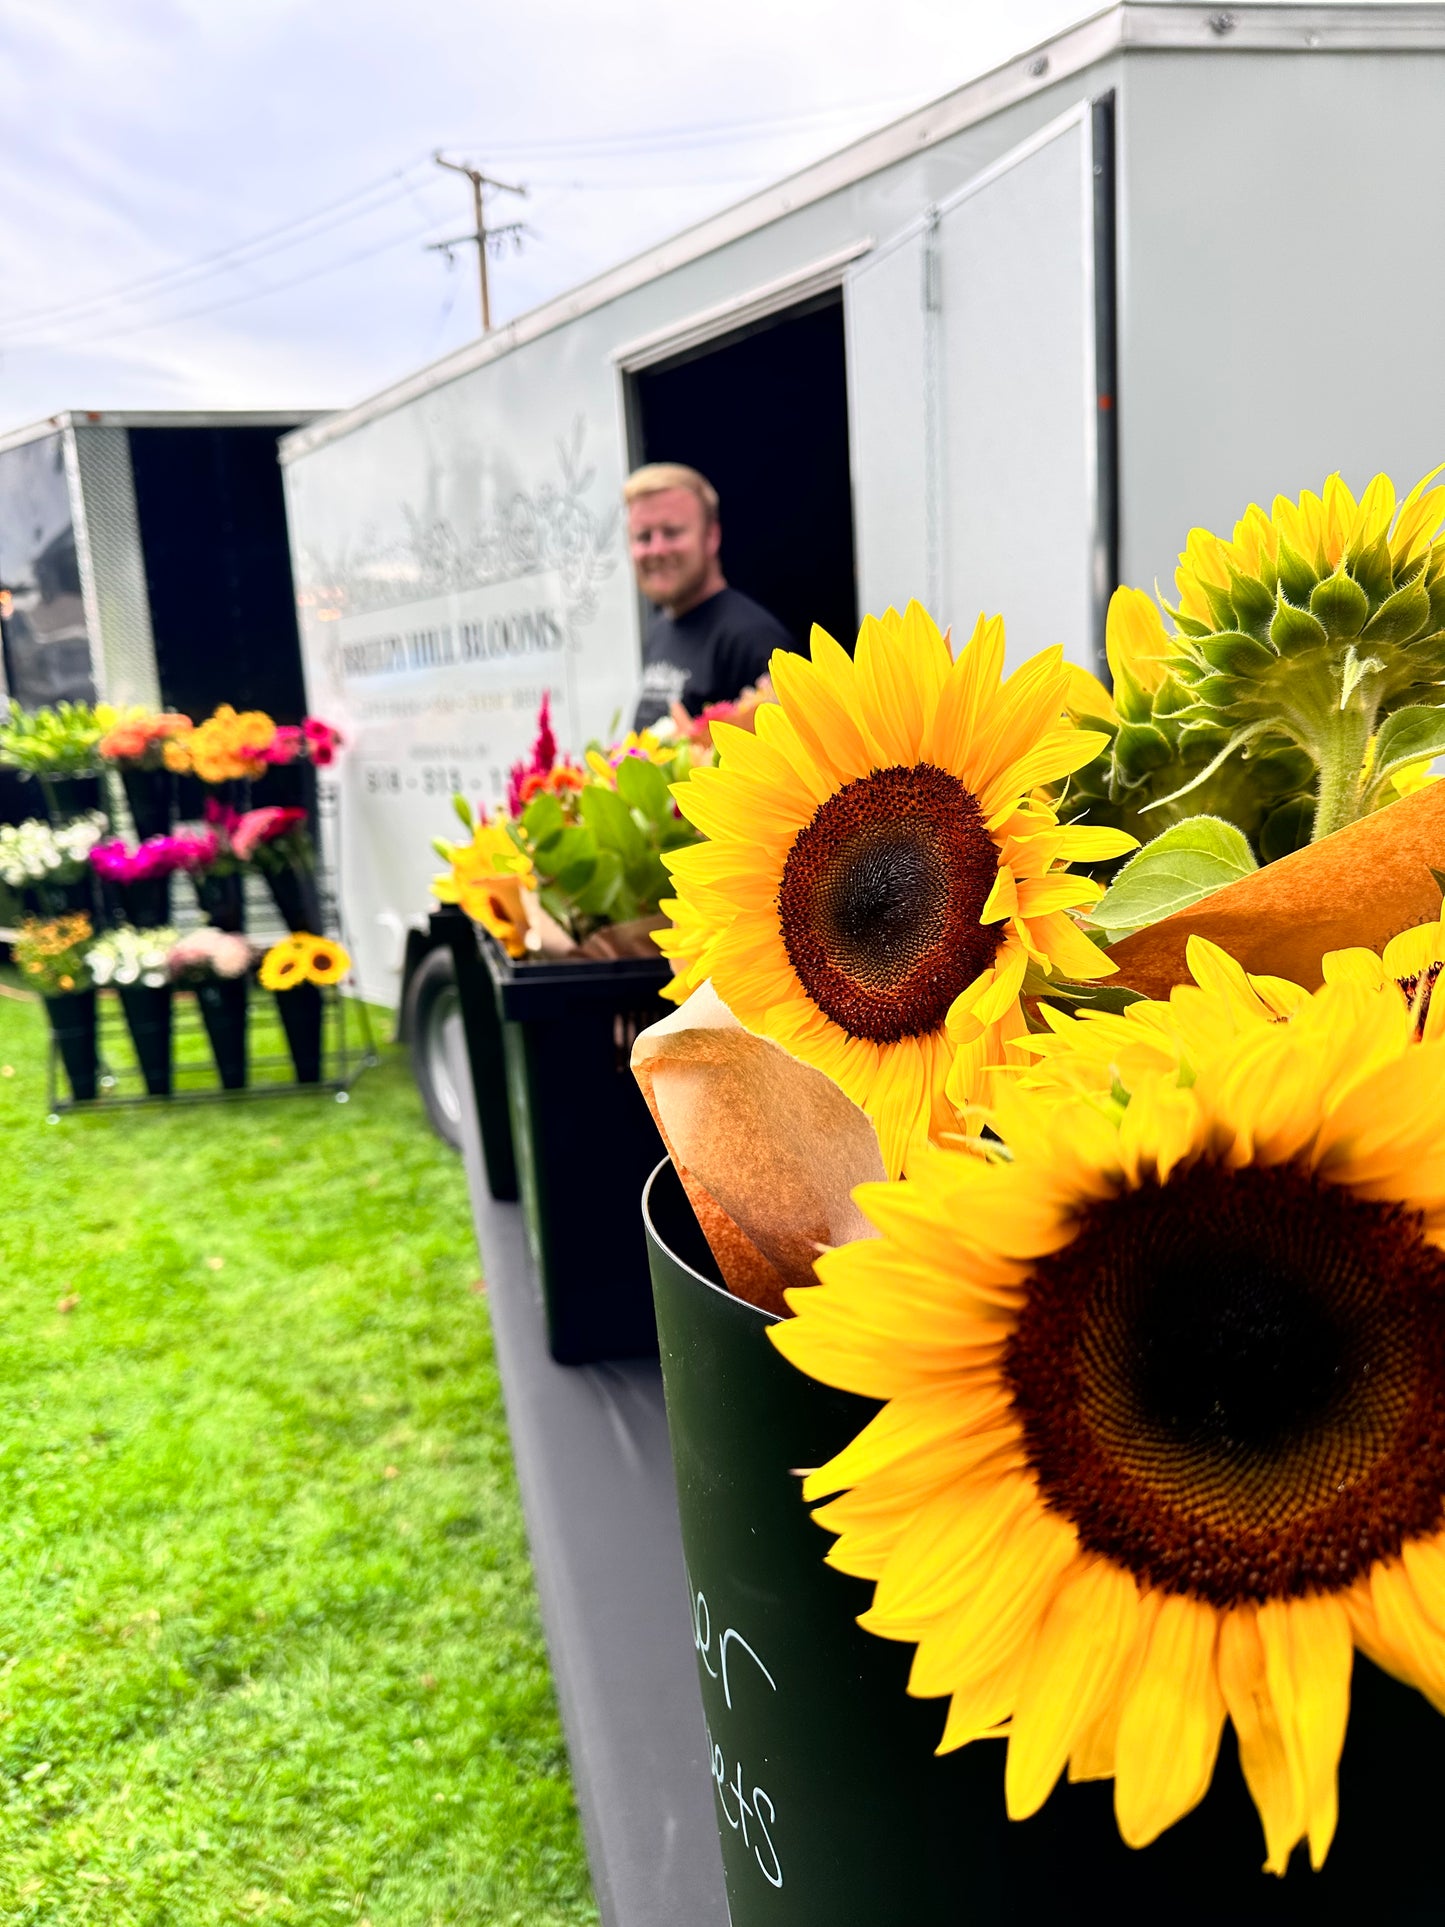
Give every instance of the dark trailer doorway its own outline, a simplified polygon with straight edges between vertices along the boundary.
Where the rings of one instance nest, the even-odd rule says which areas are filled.
[[[626,372],[630,466],[666,461],[686,463],[706,475],[720,494],[723,569],[729,583],[771,610],[803,649],[813,623],[819,623],[851,650],[857,624],[845,347],[842,293],[837,287],[792,306]]]

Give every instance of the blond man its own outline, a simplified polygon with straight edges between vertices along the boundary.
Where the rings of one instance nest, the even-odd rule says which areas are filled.
[[[633,726],[642,729],[666,716],[678,701],[694,716],[713,703],[732,700],[761,678],[774,649],[794,647],[792,637],[766,609],[726,583],[720,563],[721,530],[717,492],[702,474],[684,464],[656,463],[636,470],[624,484],[631,554],[638,586],[653,606],[643,641],[641,690]]]

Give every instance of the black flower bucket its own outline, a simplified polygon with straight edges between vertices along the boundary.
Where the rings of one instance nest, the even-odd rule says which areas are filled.
[[[194,990],[222,1087],[226,1089],[242,1089],[247,1084],[247,1033],[248,993],[246,979],[213,978],[200,982]]]
[[[868,1635],[855,1624],[873,1589],[824,1565],[830,1536],[811,1521],[796,1471],[821,1464],[857,1433],[876,1407],[813,1382],[786,1362],[765,1336],[772,1317],[727,1293],[674,1170],[663,1162],[643,1197],[688,1588],[705,1714],[732,1927],[955,1927],[995,1921],[1053,1927],[1103,1910],[1125,1921],[1181,1927],[1318,1927],[1360,1919],[1409,1927],[1445,1920],[1445,1888],[1436,1841],[1440,1790],[1445,1784],[1445,1721],[1423,1699],[1356,1656],[1350,1725],[1340,1774],[1341,1825],[1323,1872],[1314,1875],[1299,1849],[1284,1880],[1262,1873],[1264,1839],[1227,1734],[1205,1802],[1147,1850],[1124,1847],[1112,1816],[1112,1783],[1059,1787],[1034,1819],[1010,1823],[1004,1809],[1002,1743],[982,1742],[937,1759],[946,1703],[907,1697],[912,1648]]]
[[[507,1092],[506,1068],[497,998],[492,979],[483,963],[476,928],[469,916],[457,907],[445,907],[430,916],[430,934],[447,945],[452,958],[490,1195],[498,1201],[512,1202],[518,1198],[518,1183]]]
[[[314,983],[302,981],[274,994],[298,1084],[317,1084],[321,1081],[324,1007],[321,989]]]
[[[171,911],[171,879],[169,874],[138,879],[115,887],[122,919],[138,929],[153,929],[169,924]]]
[[[631,1046],[638,1032],[669,1012],[659,993],[672,974],[664,959],[513,962],[490,940],[483,951],[501,1018],[513,1144],[528,1240],[543,1296],[551,1355],[568,1364],[657,1354],[646,1248],[634,1201],[660,1149],[660,1139],[630,1068]]]
[[[168,834],[175,820],[176,778],[171,771],[163,769],[125,769],[121,770],[121,781],[138,840],[142,841]]]
[[[228,874],[194,875],[193,880],[199,907],[212,925],[226,932],[239,932],[245,929],[245,912],[243,879],[239,871]]]
[[[279,914],[289,931],[319,934],[322,928],[319,895],[314,871],[288,866],[282,869],[264,871],[265,880]]]
[[[101,777],[97,774],[62,776],[41,773],[35,778],[43,801],[45,815],[53,827],[58,827],[83,814],[103,807]]]
[[[170,1096],[172,1089],[172,1022],[173,998],[170,986],[153,987],[139,984],[116,986],[147,1091],[152,1096]]]
[[[73,1098],[79,1102],[96,1098],[98,1069],[96,992],[91,989],[46,997],[45,1002],[49,1019]]]

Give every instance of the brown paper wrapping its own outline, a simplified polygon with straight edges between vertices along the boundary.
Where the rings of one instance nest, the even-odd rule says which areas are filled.
[[[658,958],[661,954],[652,940],[652,931],[670,926],[668,916],[658,913],[603,926],[579,945],[559,922],[542,907],[535,891],[522,892],[522,905],[527,925],[526,954],[548,960],[613,960],[632,957]]]
[[[707,983],[694,992],[678,1010],[637,1036],[631,1065],[730,1291],[751,1303],[785,1316],[784,1289],[816,1283],[812,1260],[823,1247],[875,1235],[849,1195],[856,1184],[885,1178],[884,1168],[872,1122],[830,1079],[768,1041],[743,1030]]]
[[[1434,783],[1374,814],[1225,887],[1187,908],[1121,940],[1108,953],[1120,971],[1115,981],[1152,998],[1165,998],[1173,986],[1190,981],[1184,954],[1188,938],[1197,934],[1221,946],[1251,973],[1282,976],[1313,990],[1322,982],[1321,958],[1331,950],[1360,945],[1379,951],[1393,935],[1440,916],[1442,891],[1431,868],[1445,868],[1445,783]]]

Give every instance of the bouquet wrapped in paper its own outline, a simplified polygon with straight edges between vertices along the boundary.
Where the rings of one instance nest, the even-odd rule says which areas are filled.
[[[1228,541],[1196,529],[1181,556],[1173,606],[1121,588],[1108,614],[1109,689],[1047,650],[1005,677],[1002,623],[984,619],[960,647],[916,606],[865,622],[853,656],[817,630],[808,657],[779,654],[751,732],[714,726],[718,760],[673,790],[700,840],[667,853],[676,1014],[638,1038],[633,1063],[725,1284],[777,1317],[766,1336],[799,1373],[870,1402],[875,1416],[797,1482],[829,1564],[872,1589],[863,1628],[910,1651],[909,1693],[938,1703],[932,1739],[943,1754],[998,1738],[1008,1815],[1033,1816],[1061,1781],[1109,1780],[1123,1841],[1146,1847],[1206,1799],[1227,1726],[1259,1818],[1267,1870],[1330,1853],[1356,1652],[1445,1711],[1445,997],[1445,790],[1429,769],[1445,746],[1445,492],[1429,478],[1401,501],[1381,476],[1356,500],[1337,475],[1319,493],[1248,510]]]

